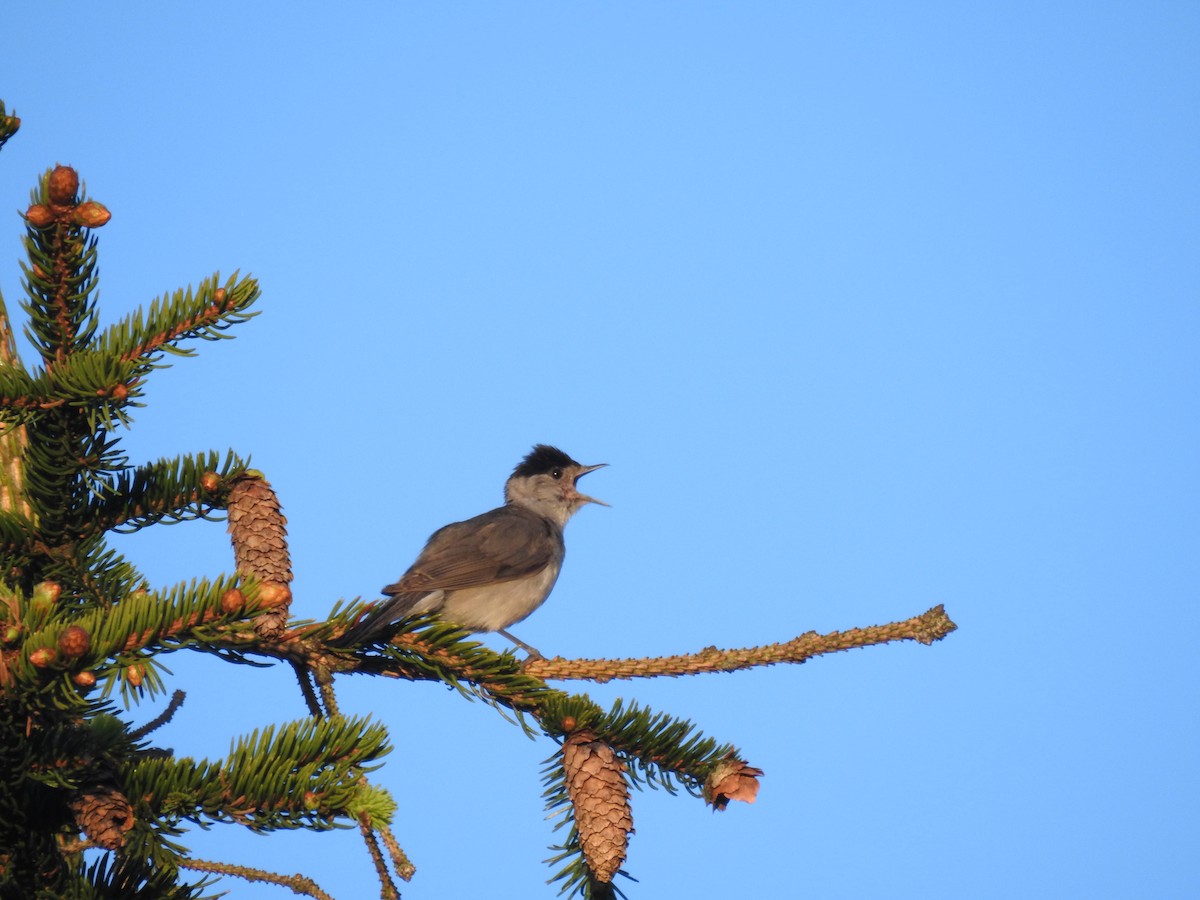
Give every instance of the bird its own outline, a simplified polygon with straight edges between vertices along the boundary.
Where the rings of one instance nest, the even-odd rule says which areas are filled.
[[[577,491],[578,479],[608,464],[582,465],[556,447],[538,443],[518,464],[506,481],[502,506],[466,520],[449,524],[433,533],[414,563],[399,580],[381,589],[387,598],[347,631],[337,643],[359,645],[376,640],[401,618],[431,613],[469,632],[497,632],[538,659],[543,655],[505,630],[526,618],[546,600],[555,585],[565,556],[564,525],[579,509],[590,503],[605,506],[610,504]]]

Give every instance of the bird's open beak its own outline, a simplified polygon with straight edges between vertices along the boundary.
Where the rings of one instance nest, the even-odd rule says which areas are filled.
[[[592,503],[603,506],[610,507],[610,504],[590,496],[578,492],[577,487],[578,480],[585,475],[596,470],[608,466],[603,463],[594,465],[582,467],[580,472],[575,478],[576,485],[575,496],[576,501],[582,503]]]

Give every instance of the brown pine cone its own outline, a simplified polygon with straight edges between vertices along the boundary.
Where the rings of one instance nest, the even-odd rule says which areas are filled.
[[[564,743],[562,750],[568,794],[574,808],[576,823],[585,860],[594,877],[601,882],[609,882],[625,861],[629,833],[634,830],[623,764],[609,745],[597,739],[594,733],[583,731],[569,736]]]
[[[278,498],[269,484],[259,476],[245,475],[234,480],[228,497],[229,529],[237,568],[242,574],[255,577],[261,584],[260,597],[261,605],[268,610],[257,618],[255,632],[266,639],[278,639],[286,629],[291,593],[287,586],[293,579],[286,535],[286,519],[282,514]]]
[[[80,791],[69,804],[78,826],[95,844],[109,850],[119,849],[124,843],[124,835],[136,824],[130,803],[120,791],[108,785],[93,785]]]
[[[282,514],[278,499],[270,485],[262,478],[248,475],[234,479],[228,499],[229,531],[238,570],[263,582],[288,584],[293,581],[286,535],[286,519]]]

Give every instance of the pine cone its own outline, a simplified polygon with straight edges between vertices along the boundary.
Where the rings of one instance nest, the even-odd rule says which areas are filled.
[[[269,484],[260,477],[249,475],[235,479],[230,490],[227,506],[229,517],[229,529],[237,569],[245,575],[254,576],[262,585],[265,599],[274,600],[274,608],[260,618],[257,630],[260,635],[273,638],[281,635],[286,623],[291,591],[286,587],[293,579],[286,535],[286,518],[282,515],[278,498]]]
[[[594,877],[601,882],[610,882],[625,860],[628,836],[634,830],[623,764],[609,745],[597,739],[595,734],[584,731],[568,736],[562,749],[568,794],[574,808],[576,824],[585,860]]]
[[[94,785],[79,792],[69,804],[77,824],[93,843],[105,849],[112,850],[121,848],[124,843],[124,835],[134,826],[135,821],[131,806],[123,794],[114,787],[105,785]]]
[[[754,804],[759,788],[758,778],[763,774],[762,770],[748,765],[742,760],[729,756],[717,763],[710,772],[704,783],[703,791],[705,799],[718,811],[725,809],[730,800],[738,800]]]

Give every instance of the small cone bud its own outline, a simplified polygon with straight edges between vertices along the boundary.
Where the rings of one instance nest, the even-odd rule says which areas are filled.
[[[40,204],[36,204],[29,207],[25,215],[26,221],[34,227],[40,229],[48,227],[54,220],[54,216],[51,210],[47,206]]]
[[[259,596],[260,606],[267,609],[285,605],[291,600],[291,592],[287,585],[276,583],[267,583],[260,586]]]
[[[230,614],[234,614],[242,610],[245,605],[245,597],[241,590],[235,588],[224,591],[221,600],[221,605],[223,612]]]
[[[220,486],[221,480],[216,472],[209,471],[203,474],[200,480],[201,485],[204,490],[210,493],[216,492]]]
[[[72,681],[79,687],[87,689],[94,686],[97,680],[95,674],[90,671],[81,671],[72,676]]]
[[[38,668],[44,668],[53,664],[56,658],[56,654],[54,650],[49,648],[40,648],[31,652],[29,657],[31,664]]]
[[[50,202],[57,205],[69,205],[74,204],[79,182],[78,176],[75,170],[71,167],[59,165],[51,173],[48,178],[47,186]]]
[[[58,639],[58,645],[59,649],[65,657],[75,659],[84,655],[90,647],[90,634],[83,628],[75,624],[66,628],[60,635]]]
[[[561,724],[563,731],[569,733],[573,731],[577,724],[575,717],[571,716],[565,716],[562,720]]]
[[[143,671],[141,665],[135,664],[130,666],[126,670],[126,677],[129,683],[135,687],[140,687],[143,681]]]
[[[22,631],[20,627],[16,625],[10,625],[4,628],[3,635],[3,642],[8,645],[14,645],[20,638]]]
[[[34,589],[34,599],[43,600],[51,604],[56,603],[61,594],[61,585],[55,582],[45,581],[36,585]]]
[[[214,301],[219,304],[223,304],[225,302],[227,293],[225,288],[216,288],[214,292]]]
[[[124,384],[117,384],[112,391],[112,397],[118,401],[123,401],[127,399],[129,395],[129,388]]]
[[[111,218],[111,213],[100,203],[93,201],[86,201],[77,207],[73,215],[73,221],[78,225],[89,228],[99,228],[106,224]]]

